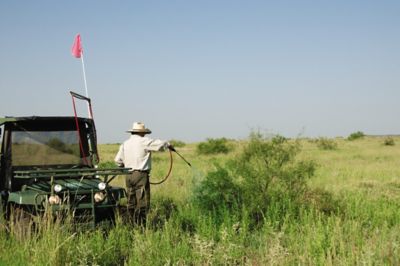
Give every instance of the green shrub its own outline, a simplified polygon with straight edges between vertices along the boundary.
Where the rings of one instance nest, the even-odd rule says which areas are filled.
[[[356,131],[358,132],[351,133],[348,137],[347,139],[351,141],[354,140],[359,139],[364,137],[366,135],[362,132],[360,131]]]
[[[333,150],[337,149],[337,144],[333,139],[329,139],[324,137],[319,137],[315,142],[318,147],[323,150]]]
[[[229,210],[240,205],[242,201],[241,195],[242,195],[241,187],[239,185],[233,177],[228,170],[216,164],[216,169],[208,173],[205,179],[202,181],[200,186],[195,189],[195,202],[200,208],[218,212],[222,211]]]
[[[242,184],[245,188],[246,193],[245,198],[247,200],[246,205],[252,207],[249,209],[262,209],[266,210],[267,204],[271,199],[271,194],[279,195],[294,200],[300,197],[307,188],[306,181],[314,174],[315,166],[314,162],[310,161],[296,161],[296,156],[300,150],[299,142],[290,142],[282,136],[277,136],[270,140],[255,136],[251,139],[249,144],[238,158],[236,164],[236,173],[242,180]],[[251,199],[254,195],[257,200]]]
[[[240,216],[244,208],[254,224],[258,224],[266,213],[268,213],[268,209],[272,202],[280,204],[292,204],[301,201],[308,189],[307,184],[307,180],[314,174],[315,166],[314,162],[310,161],[300,161],[296,160],[296,156],[300,149],[298,142],[290,142],[282,136],[276,136],[269,140],[264,138],[258,134],[252,134],[249,142],[242,152],[236,158],[229,161],[224,167],[218,165],[216,170],[208,173],[208,174],[195,191],[195,202],[203,209],[207,211],[215,211],[219,214],[226,210],[232,212],[232,214]]]
[[[178,140],[170,140],[169,143],[174,147],[181,148],[179,147],[183,147],[187,144],[185,142]]]
[[[387,146],[394,146],[395,144],[395,142],[393,138],[391,137],[387,137],[384,139],[384,143],[383,144]]]
[[[232,147],[229,146],[228,141],[226,138],[219,138],[215,139],[211,138],[208,138],[206,142],[202,142],[197,145],[197,153],[205,155],[214,154],[224,153],[225,154],[232,150]]]

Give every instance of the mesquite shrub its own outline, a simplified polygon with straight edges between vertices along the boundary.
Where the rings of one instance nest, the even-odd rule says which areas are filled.
[[[320,137],[315,141],[318,147],[323,150],[333,150],[337,149],[337,143],[332,139],[327,138],[323,137]]]
[[[356,131],[358,132],[354,132],[349,135],[347,139],[351,141],[354,140],[363,138],[366,135],[361,131]]]
[[[394,141],[393,137],[386,137],[383,142],[384,145],[387,146],[393,146],[395,145],[395,141]]]
[[[252,134],[248,143],[240,154],[235,158],[227,162],[225,166],[217,166],[215,170],[211,171],[199,185],[195,191],[195,202],[203,209],[221,214],[226,211],[230,211],[235,215],[239,215],[244,209],[256,223],[260,222],[272,203],[278,203],[294,205],[298,202],[304,202],[303,198],[308,190],[306,181],[314,174],[315,166],[314,161],[300,161],[296,160],[296,156],[300,150],[300,144],[296,141],[289,141],[281,136],[276,136],[271,139],[267,139],[259,134]]]
[[[200,154],[207,155],[214,154],[225,153],[225,154],[232,150],[232,147],[228,144],[228,140],[225,138],[215,138],[217,139],[212,138],[208,138],[206,142],[202,142],[197,145],[197,153]]]
[[[185,146],[186,144],[185,142],[178,140],[172,139],[174,140],[171,140],[169,141],[172,146],[176,148],[180,148]]]

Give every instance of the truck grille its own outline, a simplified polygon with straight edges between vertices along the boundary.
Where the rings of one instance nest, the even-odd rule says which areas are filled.
[[[92,193],[78,194],[79,193],[70,192],[68,193],[64,193],[58,196],[60,196],[61,197],[62,203],[67,204],[75,205],[85,203],[91,203],[92,201]]]

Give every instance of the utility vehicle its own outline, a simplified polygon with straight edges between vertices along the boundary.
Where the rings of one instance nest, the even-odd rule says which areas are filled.
[[[25,117],[5,117],[0,119],[0,210],[6,218],[13,212],[23,216],[39,215],[48,212],[54,214],[69,214],[74,220],[94,225],[105,220],[113,220],[115,211],[118,207],[121,199],[127,195],[123,188],[110,186],[110,182],[115,176],[128,174],[130,169],[122,168],[113,168],[101,169],[96,167],[99,162],[95,125],[93,119],[75,116],[68,117],[41,117],[37,116]],[[73,97],[86,100],[90,103],[90,99],[71,92]]]

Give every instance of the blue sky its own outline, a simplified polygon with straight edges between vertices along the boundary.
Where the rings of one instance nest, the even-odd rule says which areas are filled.
[[[400,134],[400,90],[400,1],[143,1],[0,1],[0,89],[1,95],[0,115],[18,116],[27,115],[73,115],[69,90],[84,94],[84,87],[81,62],[71,56],[70,51],[75,34],[80,33],[82,37],[89,95],[92,99],[100,143],[122,142],[127,136],[124,131],[130,128],[134,121],[143,121],[154,133],[150,136],[166,139],[177,139],[189,142],[201,141],[209,137],[245,138],[254,129],[270,133],[278,133],[288,137],[301,136],[346,136],[359,129],[367,134]],[[81,107],[80,113],[85,116],[85,108]]]

